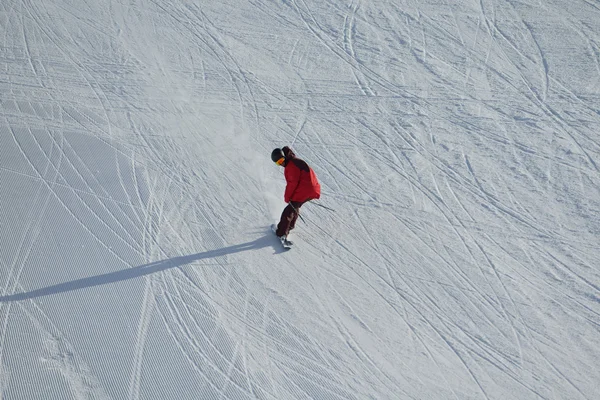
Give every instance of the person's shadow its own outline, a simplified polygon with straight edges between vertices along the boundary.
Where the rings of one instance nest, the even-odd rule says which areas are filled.
[[[267,235],[253,241],[241,244],[208,251],[191,255],[171,258],[135,267],[100,275],[92,276],[58,284],[30,291],[0,297],[0,302],[9,302],[20,301],[49,295],[72,291],[132,279],[162,271],[182,266],[198,260],[214,258],[245,251],[259,249],[271,246],[275,248],[275,252],[279,253],[283,251],[281,245],[273,235]]]

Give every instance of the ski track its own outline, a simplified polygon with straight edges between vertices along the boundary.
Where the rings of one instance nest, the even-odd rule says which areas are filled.
[[[597,271],[598,207],[600,100],[592,88],[600,82],[600,32],[592,23],[600,8],[586,0],[564,6],[499,0],[372,3],[356,0],[341,5],[309,0],[226,2],[201,6],[179,1],[165,4],[152,0],[87,2],[75,9],[69,4],[10,0],[0,5],[0,170],[2,193],[0,272],[0,398],[31,397],[43,387],[51,396],[80,399],[205,398],[233,399],[500,398],[593,398],[597,374],[600,276]],[[323,188],[322,204],[333,207],[335,213],[307,203],[296,231],[298,247],[282,254],[267,229],[284,185],[281,171],[273,168],[265,154],[287,143],[317,171]],[[571,48],[573,62],[561,54]]]

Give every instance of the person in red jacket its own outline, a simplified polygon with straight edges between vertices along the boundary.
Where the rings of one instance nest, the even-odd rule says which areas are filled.
[[[287,183],[284,195],[284,201],[288,204],[283,211],[278,225],[276,231],[276,236],[286,238],[290,231],[294,228],[301,206],[308,201],[320,198],[321,188],[315,173],[304,160],[298,158],[290,148],[286,146],[281,149],[278,148],[272,151],[271,158],[276,164],[284,167],[284,175]]]

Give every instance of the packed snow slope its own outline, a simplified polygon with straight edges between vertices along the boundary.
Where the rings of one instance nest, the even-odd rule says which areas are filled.
[[[0,395],[1,399],[598,399],[600,375],[600,6],[597,0],[363,1],[285,0],[281,1],[1,0],[0,15]],[[284,173],[269,160],[272,148],[289,145],[314,168],[322,183],[322,200],[305,206],[293,236],[296,248],[284,253],[269,228],[283,210]]]

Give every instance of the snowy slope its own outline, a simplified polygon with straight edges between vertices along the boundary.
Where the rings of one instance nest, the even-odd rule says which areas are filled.
[[[13,399],[594,399],[600,388],[600,5],[596,0],[364,1],[148,1],[2,0],[0,12],[0,398]],[[283,209],[284,174],[268,158],[272,148],[289,145],[316,170],[324,190],[320,203],[335,212],[308,203],[294,233],[295,249],[283,253],[269,228]]]

